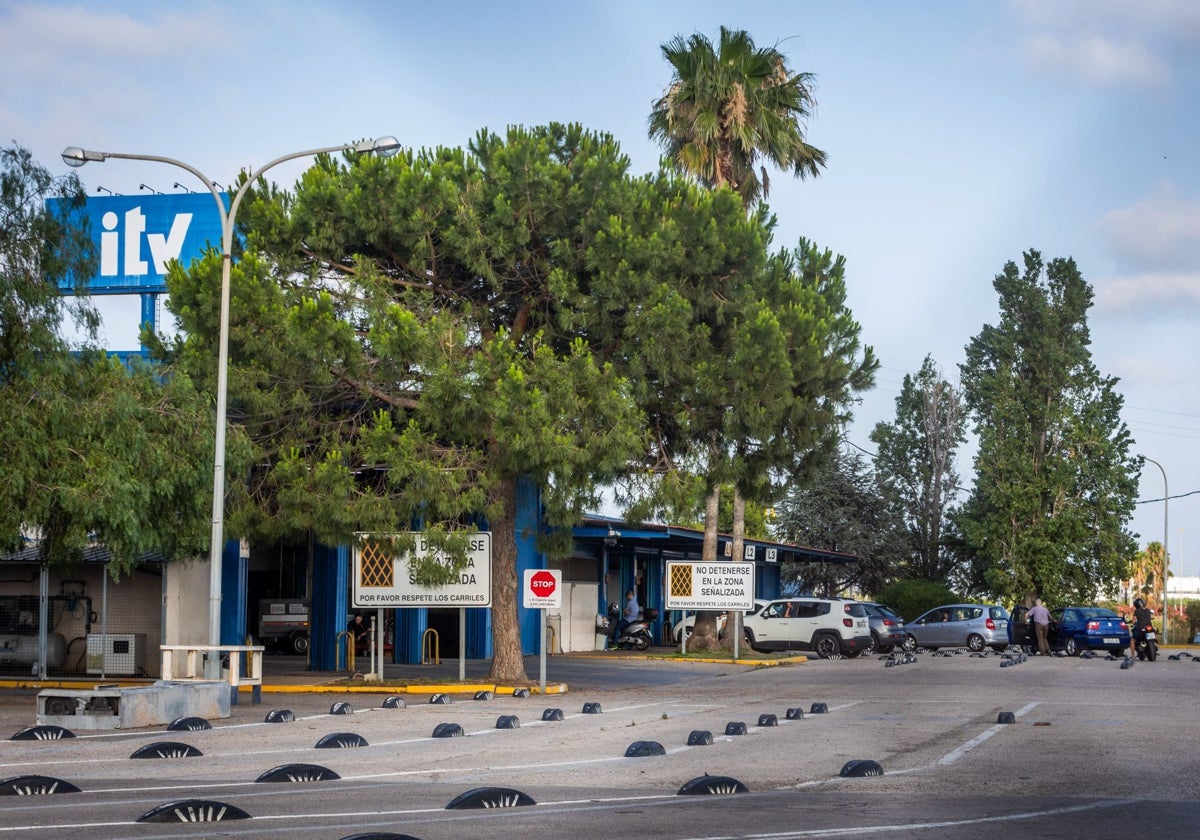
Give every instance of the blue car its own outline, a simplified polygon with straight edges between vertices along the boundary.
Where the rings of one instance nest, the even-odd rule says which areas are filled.
[[[1085,650],[1106,650],[1118,655],[1127,652],[1130,640],[1130,630],[1124,619],[1109,609],[1090,606],[1074,606],[1050,610],[1051,622],[1047,641],[1052,650],[1060,650],[1070,656],[1077,656]],[[1009,629],[1013,643],[1036,651],[1036,638],[1032,624],[1027,618],[1028,607],[1018,606],[1013,609]]]

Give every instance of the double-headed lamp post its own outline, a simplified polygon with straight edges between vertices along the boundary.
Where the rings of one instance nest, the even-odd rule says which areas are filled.
[[[187,170],[208,187],[216,202],[222,229],[222,260],[214,467],[210,561],[209,644],[216,647],[221,645],[221,607],[222,557],[224,544],[225,448],[227,417],[228,345],[229,333],[230,281],[235,217],[243,197],[263,173],[277,165],[293,159],[343,151],[391,156],[399,150],[400,144],[395,137],[389,136],[371,140],[296,152],[276,158],[250,174],[232,197],[228,211],[215,183],[198,169],[182,161],[164,156],[93,151],[70,146],[61,153],[63,161],[74,168],[90,162],[102,162],[110,158],[161,162]],[[208,677],[217,677],[219,656],[209,656],[207,666]]]
[[[1164,489],[1164,527],[1162,547],[1163,556],[1162,567],[1163,595],[1163,644],[1168,642],[1168,611],[1167,590],[1169,569],[1168,546],[1168,535],[1169,493],[1167,477],[1165,470],[1159,462],[1143,455],[1143,460],[1153,464],[1159,469],[1162,474]]]

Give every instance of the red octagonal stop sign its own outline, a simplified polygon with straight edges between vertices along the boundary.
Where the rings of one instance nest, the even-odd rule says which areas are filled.
[[[554,575],[550,572],[545,570],[541,570],[533,573],[530,579],[530,587],[532,595],[537,598],[548,598],[554,595],[556,587],[556,583]]]

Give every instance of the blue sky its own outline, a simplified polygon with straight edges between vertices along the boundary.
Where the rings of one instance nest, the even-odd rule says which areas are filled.
[[[817,106],[808,139],[830,155],[826,173],[808,182],[775,173],[769,203],[778,218],[776,246],[789,248],[802,235],[847,256],[850,305],[882,362],[877,388],[864,396],[849,438],[870,450],[869,427],[892,417],[901,379],[930,354],[953,379],[970,338],[999,317],[991,279],[1027,249],[1075,258],[1097,296],[1090,318],[1095,360],[1102,373],[1118,377],[1137,451],[1164,464],[1173,496],[1200,490],[1200,167],[1200,4],[1189,0],[931,0],[927,2],[488,2],[112,2],[100,4],[0,1],[0,128],[55,172],[67,171],[59,156],[65,146],[168,156],[186,161],[220,182],[289,152],[390,133],[412,147],[463,146],[479,129],[572,120],[615,136],[639,173],[656,168],[659,149],[646,138],[646,114],[670,77],[659,46],[675,35],[743,27],[762,45],[778,43],[796,69],[815,73]],[[111,161],[79,170],[90,191],[172,190],[188,173],[156,163]],[[1168,536],[1176,574],[1200,571],[1200,494],[1171,500]],[[109,346],[136,345],[137,300],[125,299],[104,306]],[[1132,525],[1144,541],[1163,539],[1163,504],[1139,504]],[[1139,499],[1162,498],[1162,476],[1148,464]],[[272,179],[290,187],[303,165],[273,169]]]

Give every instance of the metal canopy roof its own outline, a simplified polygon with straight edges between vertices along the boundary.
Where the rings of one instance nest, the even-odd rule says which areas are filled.
[[[602,540],[616,537],[618,546],[653,550],[668,553],[699,556],[702,549],[703,530],[668,525],[637,523],[629,523],[613,517],[585,516],[582,524],[572,529],[576,540]],[[774,549],[776,562],[816,562],[846,564],[859,562],[861,558],[856,555],[767,540],[745,538],[745,544],[755,546],[755,560],[761,561],[768,557],[768,550]],[[718,534],[718,553],[723,557],[724,545],[732,542],[732,535]]]

